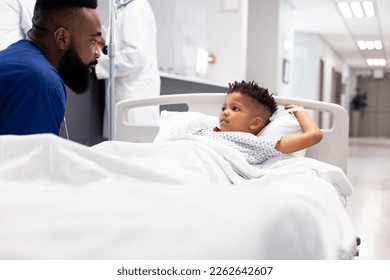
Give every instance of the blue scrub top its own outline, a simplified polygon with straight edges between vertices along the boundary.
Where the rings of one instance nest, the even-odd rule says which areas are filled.
[[[59,135],[62,121],[64,117],[66,100],[66,90],[63,82],[59,74],[56,70],[49,62],[39,48],[31,42],[27,40],[20,40],[6,49],[0,52],[0,135],[9,134],[21,135],[43,133],[51,133]]]

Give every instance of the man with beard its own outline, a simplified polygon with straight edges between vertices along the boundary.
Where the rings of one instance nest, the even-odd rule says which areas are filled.
[[[28,33],[28,38],[17,42],[5,50],[0,52],[0,135],[9,134],[15,134],[20,135],[42,133],[51,133],[59,135],[62,121],[64,117],[66,98],[66,91],[64,83],[70,87],[75,93],[82,93],[88,89],[91,67],[95,66],[100,55],[97,43],[101,34],[101,25],[97,10],[97,0],[37,0],[34,11],[33,22],[33,27]]]

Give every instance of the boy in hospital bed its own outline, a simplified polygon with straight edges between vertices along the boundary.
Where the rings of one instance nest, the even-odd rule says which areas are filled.
[[[229,88],[222,107],[222,111],[219,116],[219,127],[212,128],[205,128],[186,132],[196,135],[204,136],[234,148],[241,152],[244,156],[247,162],[252,165],[259,166],[266,160],[282,154],[290,154],[309,147],[320,142],[322,138],[322,132],[307,112],[305,112],[303,106],[291,105],[286,105],[284,108],[295,116],[301,127],[303,133],[299,134],[284,136],[258,136],[261,130],[270,122],[270,118],[277,109],[274,99],[269,93],[267,89],[260,87],[256,82],[235,82],[229,84]]]

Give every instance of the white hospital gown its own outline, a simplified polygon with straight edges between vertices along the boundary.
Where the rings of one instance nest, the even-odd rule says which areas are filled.
[[[204,128],[202,129],[186,131],[186,133],[191,133],[189,134],[204,136],[217,141],[221,144],[226,145],[235,149],[241,153],[249,164],[256,166],[260,166],[265,160],[281,155],[282,153],[275,149],[276,144],[281,138],[281,136],[256,136],[250,133],[240,132],[217,132],[210,128]]]

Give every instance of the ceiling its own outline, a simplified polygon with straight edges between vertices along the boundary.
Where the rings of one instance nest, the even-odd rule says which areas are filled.
[[[374,4],[377,16],[369,18],[355,18],[345,19],[338,10],[337,3],[343,1],[341,0],[286,0],[294,7],[294,30],[298,32],[307,32],[320,34],[323,38],[351,67],[359,69],[369,69],[374,67],[368,66],[366,60],[369,58],[385,58],[388,64],[381,69],[390,70],[390,0],[371,0]],[[381,40],[383,45],[383,49],[379,51],[361,51],[356,44],[357,40]],[[355,1],[363,2],[363,0],[354,0]],[[352,0],[344,0],[350,3]]]

